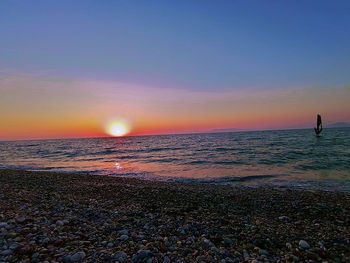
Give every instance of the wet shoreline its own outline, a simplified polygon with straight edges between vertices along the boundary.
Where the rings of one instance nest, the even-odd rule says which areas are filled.
[[[310,190],[315,190],[335,192],[345,192],[350,193],[350,181],[346,180],[304,180],[306,179],[294,180],[289,179],[283,180],[278,180],[278,178],[288,178],[288,174],[259,175],[255,175],[235,177],[204,178],[179,178],[169,177],[151,176],[147,175],[143,176],[139,174],[131,173],[127,173],[122,175],[111,173],[100,173],[92,171],[91,172],[85,171],[60,171],[53,168],[52,169],[46,168],[22,167],[12,167],[0,166],[0,170],[18,170],[34,172],[47,173],[75,174],[97,176],[107,176],[115,178],[135,179],[137,180],[153,182],[157,183],[158,182],[181,183],[188,184],[211,185],[224,186],[226,185],[234,187],[271,188]]]

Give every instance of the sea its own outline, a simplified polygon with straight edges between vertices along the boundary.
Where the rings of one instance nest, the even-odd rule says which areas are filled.
[[[316,137],[312,129],[218,133],[163,135],[127,137],[41,140],[9,141],[0,141],[0,168],[10,168],[41,171],[74,172],[109,176],[138,178],[147,180],[176,181],[192,183],[217,184],[229,184],[253,187],[287,187],[344,191],[350,191],[350,128],[325,128],[320,137]]]

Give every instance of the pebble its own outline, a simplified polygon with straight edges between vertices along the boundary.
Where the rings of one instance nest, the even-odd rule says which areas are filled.
[[[151,252],[148,250],[144,250],[140,251],[133,259],[133,262],[139,262],[148,257],[151,256]]]
[[[56,223],[57,226],[61,226],[64,225],[64,222],[60,220],[57,220]]]
[[[122,235],[128,235],[128,230],[122,230],[118,231],[119,234]]]
[[[299,246],[303,249],[309,249],[310,247],[310,245],[304,240],[300,240],[299,242]]]
[[[126,241],[129,237],[130,236],[123,234],[125,235],[121,235],[119,239],[122,241]]]
[[[225,245],[230,246],[234,243],[233,242],[231,239],[225,238],[223,240]]]
[[[71,263],[72,261],[71,260],[71,256],[69,255],[67,255],[62,258],[62,262],[67,263]]]
[[[246,260],[248,260],[250,257],[249,253],[245,250],[243,250],[242,255],[243,253],[243,258]]]
[[[41,255],[37,252],[32,255],[32,259],[35,259],[39,257]]]
[[[318,242],[320,248],[323,249],[325,249],[325,244],[321,241]]]
[[[7,249],[3,251],[2,250],[1,255],[6,256],[10,255],[14,252],[12,250],[8,249]]]
[[[0,222],[0,228],[6,227],[5,228],[9,225],[8,224],[7,222]]]
[[[79,262],[83,260],[86,256],[85,252],[81,251],[82,252],[78,252],[74,254],[70,257],[70,261],[73,262]]]
[[[22,217],[20,217],[15,220],[20,223],[21,223],[25,222],[26,218]]]
[[[50,242],[50,239],[48,238],[44,238],[41,243],[46,244]]]
[[[12,251],[13,250],[23,247],[23,245],[16,243],[11,244],[9,247]]]
[[[202,241],[202,243],[203,247],[207,248],[211,245],[210,241],[204,238]]]
[[[126,253],[121,251],[119,251],[113,255],[113,258],[118,261],[121,262],[125,262],[127,258],[128,257]]]
[[[186,257],[188,254],[192,254],[192,250],[188,248],[185,248],[183,251],[183,255]]]

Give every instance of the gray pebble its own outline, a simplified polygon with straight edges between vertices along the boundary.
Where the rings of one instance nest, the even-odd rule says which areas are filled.
[[[71,262],[78,262],[83,260],[86,256],[85,252],[81,251],[82,252],[78,252],[72,255],[70,259],[71,259]]]
[[[125,252],[119,251],[113,255],[113,258],[116,260],[120,262],[122,262],[126,261],[127,257],[127,254]]]
[[[125,241],[129,238],[128,235],[121,235],[120,238],[121,241]]]
[[[225,245],[229,246],[232,245],[233,241],[231,239],[225,238],[224,237],[224,241],[223,239]]]
[[[142,251],[137,255],[133,258],[133,262],[139,262],[148,257],[151,256],[151,252],[148,250],[144,250]]]
[[[8,249],[4,250],[0,253],[2,254],[0,255],[7,256],[12,254],[12,250]]]
[[[126,230],[121,230],[117,232],[121,235],[128,235],[128,231]]]
[[[110,242],[107,244],[107,248],[108,247],[110,248],[114,246],[114,243]]]
[[[309,249],[310,247],[310,245],[304,240],[300,240],[299,242],[299,246],[304,249]]]
[[[8,223],[6,222],[0,222],[0,228],[5,227],[9,226],[8,225]]]
[[[67,263],[73,262],[71,260],[71,256],[69,255],[65,255],[67,256],[63,257],[62,262]]]
[[[260,249],[259,252],[262,256],[263,255],[268,256],[269,255],[268,251],[264,250],[265,249]]]
[[[20,217],[16,219],[18,221],[16,222],[23,223],[26,219],[24,217]]]

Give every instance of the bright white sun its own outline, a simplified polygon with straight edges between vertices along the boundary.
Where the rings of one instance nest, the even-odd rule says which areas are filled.
[[[118,137],[126,135],[129,131],[129,130],[128,126],[124,123],[120,122],[113,122],[108,125],[107,130],[108,134],[110,134],[112,136]]]

